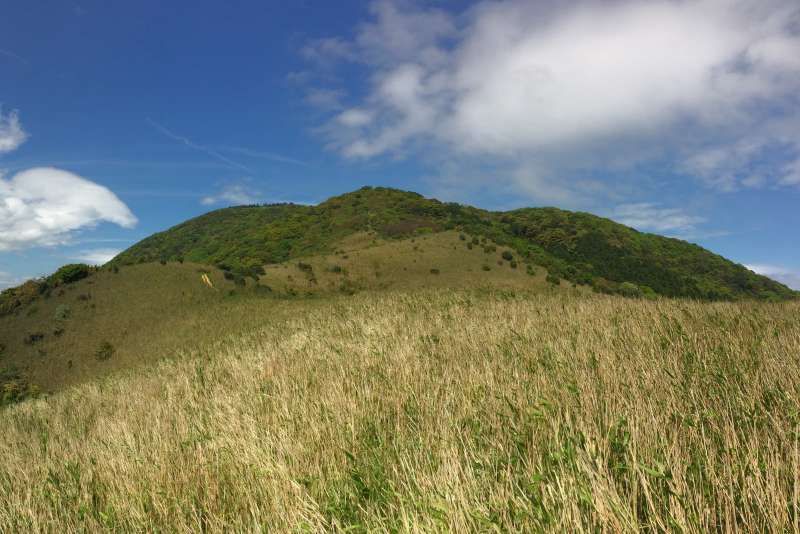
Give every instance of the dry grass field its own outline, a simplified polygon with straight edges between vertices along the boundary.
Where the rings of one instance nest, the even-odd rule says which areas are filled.
[[[259,327],[146,367],[72,387],[58,394],[25,402],[0,410],[0,532],[190,531],[357,532],[470,531],[796,531],[800,525],[800,305],[631,300],[565,291],[540,292],[419,290],[374,292],[294,303],[296,313],[264,314]]]

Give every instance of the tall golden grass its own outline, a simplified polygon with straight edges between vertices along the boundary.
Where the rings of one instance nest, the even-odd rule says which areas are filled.
[[[579,294],[543,294],[418,292],[370,294],[332,300],[292,319],[267,321],[261,330],[126,375],[76,387],[51,397],[28,402],[0,411],[0,531],[57,532],[88,531],[490,531],[798,531],[800,387],[800,305],[708,304],[674,301],[645,302]]]

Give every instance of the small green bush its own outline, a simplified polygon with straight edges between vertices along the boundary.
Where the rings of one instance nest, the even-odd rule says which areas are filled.
[[[465,241],[466,239],[466,238],[465,234],[461,233],[460,235],[459,233],[459,238],[461,241]]]
[[[115,353],[115,349],[111,343],[107,341],[103,341],[95,354],[95,358],[98,360],[103,361],[110,359]]]
[[[637,285],[630,282],[622,282],[617,289],[617,293],[625,297],[632,298],[638,298],[643,296],[643,292]]]
[[[23,341],[26,345],[32,345],[44,339],[45,334],[40,332],[31,332],[26,335]]]
[[[71,316],[71,308],[66,304],[61,304],[57,306],[54,315],[54,319],[57,321],[63,321],[67,319]]]
[[[91,266],[83,264],[68,264],[60,268],[52,275],[48,278],[48,282],[53,285],[70,284],[88,277],[92,273],[93,269]]]
[[[559,285],[561,280],[557,275],[552,274],[548,274],[546,278],[546,281],[551,284],[555,285]]]
[[[26,378],[14,368],[8,369],[0,369],[0,406],[17,403],[29,398],[37,396],[39,392],[39,388],[37,386],[30,384]]]
[[[309,273],[313,271],[313,266],[310,264],[302,262],[298,262],[297,265],[298,269],[304,272]]]
[[[483,264],[482,266],[482,270],[485,271],[490,271],[491,269],[491,267],[487,264]]]
[[[473,248],[473,246],[472,242],[468,242],[467,245],[466,245],[469,250],[472,250]]]
[[[526,273],[531,276],[534,276],[536,273],[536,269],[534,266],[530,265],[526,265]]]
[[[518,267],[518,263],[514,260],[511,260],[509,263],[509,264],[512,269],[516,269]]]
[[[512,261],[514,258],[513,254],[510,251],[506,250],[502,252],[501,256],[504,260],[508,261]]]
[[[440,274],[440,270],[437,268],[432,268],[431,270],[430,268],[430,273],[435,275],[439,275]]]

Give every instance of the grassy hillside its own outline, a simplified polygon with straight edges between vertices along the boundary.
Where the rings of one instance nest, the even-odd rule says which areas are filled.
[[[373,233],[354,234],[336,244],[337,254],[309,256],[269,266],[257,279],[228,279],[222,270],[193,263],[142,264],[84,272],[85,276],[64,284],[60,274],[22,293],[26,303],[14,307],[0,318],[0,402],[11,402],[38,392],[50,392],[122,369],[138,366],[259,325],[265,315],[286,316],[307,305],[293,300],[351,294],[369,290],[437,288],[480,288],[546,292],[555,286],[545,281],[545,270],[502,257],[509,249],[490,243],[468,249],[457,232],[443,232],[404,240],[386,240]],[[212,288],[202,280],[207,275]]]
[[[484,237],[511,248],[526,261],[546,268],[550,274],[609,293],[648,294],[716,300],[732,300],[746,298],[777,300],[796,297],[796,293],[782,285],[699,247],[682,241],[639,232],[608,220],[585,213],[573,213],[552,208],[515,210],[510,212],[491,212],[457,204],[447,204],[412,193],[383,188],[364,188],[355,192],[332,198],[316,206],[280,205],[239,207],[215,211],[149,237],[121,254],[112,263],[119,265],[182,259],[193,262],[217,265],[241,276],[259,276],[263,265],[279,263],[304,256],[334,253],[337,241],[357,233],[372,231],[385,240],[453,230],[463,233],[473,246],[480,247],[479,239]]]
[[[304,531],[528,531],[792,531],[799,523],[800,308],[797,303],[775,304],[632,300],[580,292],[418,291],[364,292],[349,298],[284,300],[290,313],[276,313],[272,305],[251,310],[260,326],[246,335],[222,336],[215,343],[139,371],[77,386],[61,394],[0,409],[0,531]]]

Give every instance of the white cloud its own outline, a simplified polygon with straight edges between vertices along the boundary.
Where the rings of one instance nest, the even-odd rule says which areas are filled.
[[[652,231],[661,233],[676,232],[681,233],[694,230],[697,225],[705,222],[705,218],[688,214],[679,208],[667,208],[651,203],[632,203],[618,206],[614,209],[610,217],[617,222],[644,231]]]
[[[568,191],[576,189],[567,176],[580,169],[609,169],[608,161],[637,163],[645,157],[663,157],[664,152],[690,160],[681,169],[700,177],[707,185],[724,190],[794,182],[792,171],[781,175],[775,167],[741,175],[738,170],[752,166],[765,151],[783,149],[800,154],[796,128],[780,130],[778,122],[800,124],[796,97],[800,89],[800,7],[795,0],[644,0],[536,2],[522,0],[484,1],[458,16],[405,1],[380,0],[371,4],[372,21],[359,27],[353,41],[336,39],[314,49],[321,55],[327,47],[329,59],[356,61],[368,68],[368,93],[352,108],[371,120],[341,120],[353,117],[339,113],[323,131],[329,136],[329,146],[348,158],[363,159],[388,154],[400,155],[419,147],[440,157],[460,158],[477,156],[539,169],[529,181],[517,172],[522,188],[534,189],[543,183]],[[737,172],[730,172],[731,162],[738,162]]]
[[[120,253],[120,249],[99,248],[101,249],[82,250],[73,258],[75,259],[88,264],[97,265],[102,265],[108,262]]]
[[[351,108],[337,116],[336,120],[341,124],[347,127],[358,127],[365,126],[371,122],[373,118],[373,116],[371,112],[356,108]]]
[[[790,269],[785,267],[763,264],[752,264],[744,266],[754,272],[769,277],[784,284],[793,289],[800,290],[800,270]]]
[[[16,111],[12,111],[8,114],[4,115],[0,107],[0,154],[8,153],[16,149],[27,140],[28,135],[23,129],[21,125]]]
[[[40,167],[21,172],[7,180],[0,176],[0,251],[18,249],[35,246],[52,246],[69,242],[75,231],[93,227],[105,221],[127,228],[133,227],[138,221],[126,205],[109,189],[72,173],[54,168]]]
[[[217,194],[204,197],[200,202],[204,205],[226,204],[230,205],[249,205],[258,203],[260,198],[260,193],[249,188],[245,185],[241,184],[232,184],[224,186]]]

